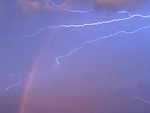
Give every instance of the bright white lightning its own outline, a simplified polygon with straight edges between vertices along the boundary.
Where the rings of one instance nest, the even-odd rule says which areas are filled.
[[[114,19],[106,21],[102,21],[93,23],[81,24],[72,24],[66,25],[68,24],[64,25],[66,24],[63,25],[51,26],[44,27],[40,29],[36,32],[30,35],[23,36],[26,37],[33,37],[37,35],[39,33],[43,31],[48,29],[61,28],[77,28],[91,26],[96,26],[104,24],[110,24],[114,22],[126,21],[134,18],[150,18],[150,15],[146,15],[136,14],[131,15],[126,11],[120,11],[116,13],[123,13],[128,14],[128,17],[116,19]],[[66,55],[58,56],[56,59],[56,66],[60,64],[59,60],[63,58],[71,56],[72,54],[80,49],[86,45],[93,42],[97,41],[101,39],[110,38],[110,37],[118,35],[123,33],[126,34],[133,34],[144,29],[146,29],[150,27],[150,26],[145,26],[147,27],[142,27],[134,31],[119,31],[113,34],[108,35],[101,37],[99,37],[93,40],[86,41],[80,46],[74,49],[67,54]],[[55,5],[57,4],[54,4],[52,1],[53,5]]]
[[[132,16],[129,12],[125,11],[120,11],[116,13],[123,14],[127,14],[128,16]]]
[[[6,88],[5,89],[5,90],[9,90],[13,88],[14,87],[15,87],[21,83],[21,80],[19,80],[19,81],[13,84]]]
[[[134,98],[145,103],[150,104],[150,101],[145,100],[142,98],[136,96],[132,97]]]
[[[53,2],[54,1],[48,0],[47,1],[55,7],[62,10],[73,13],[87,13],[92,11],[94,9],[84,10],[73,10],[61,7]]]
[[[60,59],[65,58],[70,56],[75,52],[79,50],[85,46],[86,45],[97,41],[103,39],[110,38],[117,35],[122,34],[133,34],[142,30],[150,28],[150,25],[147,26],[143,27],[142,27],[133,31],[119,31],[113,34],[108,35],[101,37],[99,37],[95,39],[86,41],[80,46],[74,49],[65,55],[59,56],[56,58],[56,66],[60,64],[60,61],[59,63]]]
[[[104,21],[93,23],[86,24],[76,25],[65,25],[53,26],[49,26],[49,28],[66,28],[75,27],[76,28],[90,26],[95,26],[105,24],[110,24],[110,23],[122,21],[129,20],[135,17],[146,18],[150,18],[150,15],[144,15],[146,16],[138,14],[136,14],[129,16],[129,17],[117,19],[109,20],[111,21]]]
[[[50,26],[44,27],[40,29],[36,32],[32,34],[28,35],[23,36],[26,38],[31,37],[33,37],[37,35],[37,34],[43,31],[48,29],[61,28],[71,28],[69,27],[77,28],[91,26],[96,26],[104,24],[110,24],[114,22],[117,22],[129,20],[133,18],[139,17],[140,18],[150,18],[150,15],[146,15],[134,14],[135,15],[131,15],[127,17],[118,19],[114,19],[107,21],[103,21],[92,23],[83,24],[75,25],[76,24],[72,25],[74,24],[66,25],[62,25],[54,26]]]

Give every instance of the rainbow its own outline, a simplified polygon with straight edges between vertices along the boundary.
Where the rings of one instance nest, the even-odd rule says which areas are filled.
[[[36,68],[39,62],[39,56],[38,56],[35,61],[32,67],[30,72],[29,73],[28,77],[25,83],[25,85],[23,89],[22,95],[21,96],[21,100],[19,108],[18,113],[25,113],[25,111],[26,103],[28,99],[28,95],[31,84],[36,72]]]

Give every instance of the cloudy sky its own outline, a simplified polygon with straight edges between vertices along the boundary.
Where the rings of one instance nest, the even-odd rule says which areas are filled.
[[[51,0],[1,0],[0,3],[0,112],[5,113],[149,113],[150,111],[150,75],[150,50],[150,41],[149,37],[150,33],[150,2],[147,0]]]

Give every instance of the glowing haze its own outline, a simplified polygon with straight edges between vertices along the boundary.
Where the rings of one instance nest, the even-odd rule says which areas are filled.
[[[138,5],[139,4],[141,4],[141,2],[145,2],[147,0],[93,0],[94,2],[94,7],[95,5],[97,9],[97,7],[100,8],[104,8],[108,9],[106,8],[111,9],[109,8],[114,9],[123,8],[129,6],[133,6],[131,7],[135,6],[134,7]]]
[[[149,1],[147,0],[77,0],[75,1],[71,0],[68,2],[74,2],[75,5],[76,3],[76,5],[80,3],[80,4],[87,3],[93,3],[91,4],[95,7],[93,8],[100,9],[104,9],[109,10],[112,9],[110,10],[114,9],[118,9],[130,6],[134,7],[132,6],[136,6],[144,2]]]
[[[149,0],[0,0],[0,49],[0,64],[1,68],[0,75],[0,113],[150,113],[150,87],[149,89],[150,83],[150,49],[150,3],[146,2]],[[139,4],[140,8],[136,8]]]
[[[93,8],[91,9],[100,10],[117,10],[115,9],[119,10],[123,8],[129,7],[131,8],[135,8],[136,6],[140,6],[141,4],[146,2],[150,0],[57,0],[59,1],[45,0],[16,0],[16,7],[17,5],[19,9],[23,11],[39,11],[41,10],[56,11],[64,9],[68,9],[71,10],[79,6],[82,7],[85,5],[89,5]],[[2,2],[2,4],[0,1],[0,12],[1,12],[8,9],[7,5]]]

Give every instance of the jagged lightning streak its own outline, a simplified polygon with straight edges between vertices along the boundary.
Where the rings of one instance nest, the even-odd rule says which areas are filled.
[[[14,87],[15,87],[21,83],[21,79],[18,79],[18,81],[4,89],[8,91],[9,90],[13,88]],[[7,75],[12,78],[16,77],[20,74],[18,73],[15,73]]]
[[[132,14],[134,15],[130,15],[127,17],[118,19],[114,19],[107,21],[103,21],[92,23],[82,24],[74,25],[76,24],[65,25],[51,26],[44,27],[40,29],[34,33],[29,35],[25,35],[24,38],[34,37],[35,36],[41,32],[48,29],[61,28],[68,28],[72,27],[76,28],[83,27],[92,26],[96,26],[104,24],[111,24],[109,23],[124,21],[129,20],[133,18],[139,17],[140,18],[150,18],[150,15],[144,15],[136,14]]]
[[[47,1],[55,7],[62,10],[73,13],[87,13],[92,11],[94,9],[82,10],[73,10],[61,7],[53,2],[54,1],[48,0]]]
[[[145,100],[142,98],[135,96],[133,98],[141,101],[145,103],[150,104],[150,101]]]
[[[133,16],[128,12],[123,10],[116,13],[123,14],[127,14],[129,16]]]
[[[59,65],[60,63],[60,59],[62,59],[70,56],[75,52],[79,50],[85,46],[86,45],[97,41],[103,39],[110,38],[117,35],[122,34],[133,34],[142,30],[150,28],[150,25],[147,26],[143,27],[142,27],[133,31],[119,31],[113,34],[108,35],[101,37],[99,37],[95,39],[86,41],[80,46],[74,49],[65,55],[59,56],[56,58],[56,65],[55,66]]]
[[[14,87],[20,84],[21,82],[21,80],[17,80],[19,81],[15,83],[6,88],[5,89],[5,90],[9,90]]]
[[[136,14],[129,16],[129,17],[117,19],[113,19],[109,21],[104,21],[93,23],[86,24],[76,25],[66,25],[52,26],[48,26],[51,28],[66,28],[75,27],[76,28],[90,26],[95,26],[105,24],[110,24],[110,23],[122,21],[129,20],[135,17],[146,18],[150,18],[150,15],[145,15]]]

